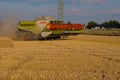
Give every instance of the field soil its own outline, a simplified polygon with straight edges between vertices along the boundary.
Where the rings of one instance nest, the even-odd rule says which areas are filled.
[[[101,36],[83,35],[79,35],[77,36],[69,37],[69,39],[67,40],[62,40],[42,41],[14,41],[14,48],[0,48],[0,80],[120,80],[120,36]]]

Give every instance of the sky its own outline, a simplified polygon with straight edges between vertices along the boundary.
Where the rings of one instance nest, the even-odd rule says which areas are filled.
[[[64,0],[64,20],[65,22],[70,21],[74,23],[80,23],[87,24],[87,22],[92,21],[96,21],[94,22],[100,23],[111,20],[116,20],[120,22],[120,0]],[[4,20],[14,18],[12,19],[21,20],[34,20],[38,17],[43,16],[52,16],[56,18],[57,18],[57,12],[58,0],[0,0],[0,20]]]

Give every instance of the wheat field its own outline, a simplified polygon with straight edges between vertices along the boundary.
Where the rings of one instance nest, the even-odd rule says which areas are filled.
[[[120,37],[118,36],[98,36],[78,35],[80,36],[69,37],[69,39],[67,40],[62,40],[42,41],[15,41],[13,42],[14,46],[14,48],[0,48],[0,80],[120,80]]]

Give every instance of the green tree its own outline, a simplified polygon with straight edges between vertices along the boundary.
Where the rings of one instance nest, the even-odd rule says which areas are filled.
[[[68,24],[72,24],[69,20],[67,23]]]
[[[87,28],[90,29],[95,27],[99,25],[95,22],[93,21],[89,21],[91,22],[88,22]]]
[[[110,23],[111,26],[115,28],[118,28],[119,26],[119,22],[115,20],[111,20]]]
[[[106,28],[119,28],[120,27],[120,23],[118,21],[114,20],[110,20],[110,21],[102,23],[101,26],[102,26]]]

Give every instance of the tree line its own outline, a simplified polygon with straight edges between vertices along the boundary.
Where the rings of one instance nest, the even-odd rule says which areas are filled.
[[[89,29],[97,27],[103,28],[101,27],[108,28],[120,28],[120,22],[115,20],[109,20],[111,21],[106,21],[103,23],[99,24],[93,21],[88,22],[87,26],[85,26]]]

